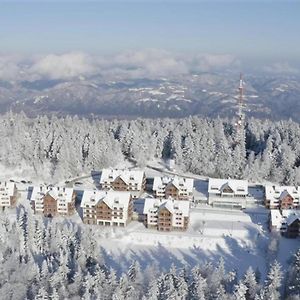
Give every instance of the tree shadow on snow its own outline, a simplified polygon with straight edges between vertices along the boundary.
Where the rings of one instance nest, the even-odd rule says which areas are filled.
[[[91,171],[91,176],[94,183],[97,189],[100,189],[100,180],[102,172],[100,171]]]

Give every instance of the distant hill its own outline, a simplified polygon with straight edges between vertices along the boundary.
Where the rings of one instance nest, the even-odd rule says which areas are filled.
[[[87,116],[92,114],[107,118],[116,117],[183,117],[191,115],[198,115],[208,117],[232,117],[236,112],[236,104],[238,92],[238,79],[230,74],[202,73],[176,76],[160,79],[120,79],[116,81],[108,80],[99,75],[86,78],[76,78],[67,81],[59,80],[46,80],[11,82],[0,81],[0,112],[3,113],[9,110],[16,111],[23,111],[30,115],[46,114],[69,115],[77,114]],[[267,118],[277,120],[291,118],[298,121],[300,113],[300,79],[295,77],[260,75],[258,76],[245,76],[245,91],[246,111],[247,115],[259,118]]]

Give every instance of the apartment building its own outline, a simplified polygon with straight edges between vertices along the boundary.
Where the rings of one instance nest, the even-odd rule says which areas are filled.
[[[5,207],[14,207],[16,204],[17,198],[17,194],[18,194],[16,186],[14,182],[10,182],[4,181],[2,182],[0,182],[0,207],[4,208]]]
[[[244,208],[246,207],[248,192],[248,181],[244,180],[225,179],[221,179],[209,178],[208,189],[208,203],[215,206],[219,206],[235,208]]]
[[[153,191],[156,198],[168,198],[170,197],[176,200],[191,200],[193,197],[193,190],[194,180],[190,178],[184,178],[176,176],[172,177],[169,177],[165,176],[163,177],[154,177],[153,186]]]
[[[75,202],[76,194],[73,188],[60,187],[56,186],[51,186],[42,185],[33,187],[33,189],[30,200],[31,200],[31,205],[35,213],[42,214],[46,217],[53,217],[58,215],[63,216],[68,216],[74,214],[75,210]]]
[[[140,192],[145,190],[146,177],[144,171],[138,170],[130,170],[110,169],[103,169],[100,180],[100,185],[102,190],[108,190],[112,189],[116,191],[127,191]]]
[[[270,230],[279,232],[283,235],[289,238],[295,238],[299,236],[300,236],[300,210],[295,210],[287,209],[283,210],[275,209],[271,209],[270,214],[269,224]]]
[[[83,212],[83,222],[86,224],[93,224],[109,226],[117,226],[124,227],[131,221],[133,212],[133,208],[132,197],[130,192],[122,192],[110,190],[110,191],[89,190],[85,190],[83,194],[81,205]]]
[[[189,222],[189,212],[190,202],[186,200],[161,199],[153,198],[146,198],[144,204],[143,215],[144,213],[144,223],[147,228],[154,228],[160,231],[170,231],[174,230],[183,231],[187,230]]]
[[[300,187],[298,186],[286,186],[270,185],[266,185],[265,188],[265,206],[270,209],[295,209],[300,208],[299,202],[300,196]]]

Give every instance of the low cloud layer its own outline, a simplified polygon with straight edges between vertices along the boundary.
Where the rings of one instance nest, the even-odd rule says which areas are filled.
[[[297,68],[286,62],[278,62],[264,67],[263,70],[266,72],[276,74],[299,74],[300,72],[300,70]]]
[[[97,70],[97,66],[93,64],[91,57],[85,54],[81,53],[66,53],[68,54],[56,55],[47,55],[36,60],[33,64],[28,71],[30,75],[50,79],[67,79],[75,77],[82,75],[89,75],[95,73]]]
[[[0,55],[0,79],[5,80],[10,80],[8,81],[19,79],[22,75],[23,70],[24,68],[22,65],[22,58],[18,57],[19,56]]]
[[[85,77],[96,74],[102,75],[109,79],[128,78],[153,78],[166,77],[194,72],[198,72],[217,71],[231,68],[240,69],[240,62],[236,57],[226,54],[210,54],[178,55],[167,51],[156,49],[147,49],[139,51],[130,51],[108,56],[101,56],[91,55],[80,52],[73,52],[62,54],[53,54],[31,57],[27,57],[0,55],[0,80],[18,81],[19,80],[58,79],[67,80],[81,76]],[[264,72],[283,73],[287,73],[296,74],[298,70],[285,63],[277,63],[263,68]]]

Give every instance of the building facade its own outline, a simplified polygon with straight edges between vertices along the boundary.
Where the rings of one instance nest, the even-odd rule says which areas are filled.
[[[220,206],[234,208],[245,208],[247,204],[248,188],[248,181],[244,180],[222,179],[209,178],[208,187],[208,203],[215,206]]]
[[[131,196],[130,192],[122,191],[124,192],[110,190],[110,191],[89,190],[85,190],[83,194],[81,205],[83,212],[83,222],[86,224],[90,224],[110,226],[117,226],[124,227],[132,220],[133,210],[132,196]]]
[[[283,210],[275,209],[271,209],[270,212],[269,226],[271,231],[277,231],[279,232],[283,235],[289,238],[295,238],[299,236],[300,236],[300,210],[295,210],[287,209]]]
[[[189,210],[190,202],[185,200],[162,199],[152,198],[146,198],[144,204],[143,215],[144,213],[144,223],[147,228],[152,228],[156,229],[160,231],[172,231],[174,230],[179,231],[183,231],[187,230],[189,222]]]
[[[18,192],[16,186],[14,182],[9,182],[3,181],[5,182],[0,182],[0,207],[4,208],[5,207],[14,207],[16,204]]]
[[[102,190],[108,190],[112,189],[116,191],[124,191],[141,192],[145,190],[146,179],[144,171],[136,170],[130,170],[110,169],[103,169],[100,180],[100,185]]]
[[[194,180],[190,178],[185,178],[177,177],[177,176],[170,178],[172,177],[163,176],[165,177],[154,177],[153,185],[153,189],[154,195],[157,198],[163,198],[165,199],[171,197],[172,199],[179,200],[191,200],[193,197],[193,190]]]
[[[265,188],[265,206],[270,209],[296,209],[300,208],[299,202],[300,196],[300,188],[298,185],[297,187],[293,186],[282,186],[270,185],[266,185]]]
[[[35,213],[42,214],[46,217],[52,217],[60,215],[61,216],[68,216],[74,214],[75,210],[75,204],[76,194],[73,188],[59,187],[41,185],[33,188],[32,194],[30,199],[31,201],[31,205]]]

